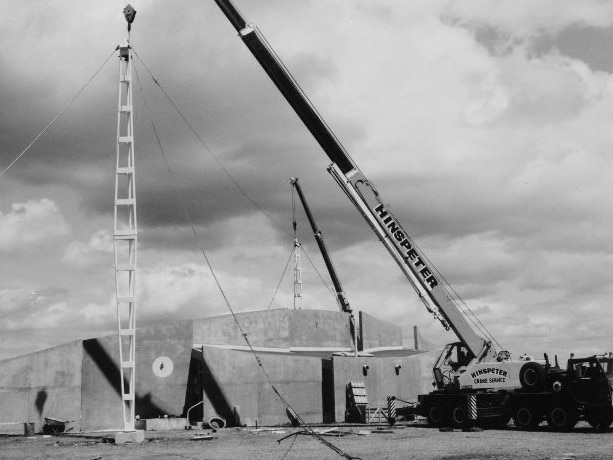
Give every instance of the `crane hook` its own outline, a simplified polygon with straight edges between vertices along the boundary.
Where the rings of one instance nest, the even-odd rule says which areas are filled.
[[[136,11],[129,3],[124,9],[123,12],[125,18],[128,23],[128,32],[132,31],[131,30],[131,25],[135,19]]]

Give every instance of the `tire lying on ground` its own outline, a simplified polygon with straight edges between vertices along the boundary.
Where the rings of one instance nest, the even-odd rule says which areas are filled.
[[[224,428],[226,427],[226,423],[225,419],[219,416],[213,416],[208,420],[207,425],[210,428],[215,430]]]

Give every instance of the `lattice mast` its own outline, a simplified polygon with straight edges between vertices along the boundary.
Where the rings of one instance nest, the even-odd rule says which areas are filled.
[[[302,271],[300,253],[301,244],[297,236],[296,206],[294,193],[295,187],[292,186],[292,222],[294,237],[294,244],[293,248],[294,262],[294,309],[302,309]]]
[[[115,198],[114,205],[114,248],[117,318],[119,346],[119,366],[120,370],[123,425],[123,431],[135,431],[135,386],[136,382],[135,369],[136,357],[135,348],[136,314],[135,291],[137,252],[137,226],[133,121],[134,115],[132,93],[132,50],[130,46],[130,30],[136,11],[129,5],[123,10],[128,24],[128,37],[125,43],[117,47],[119,60],[119,87],[116,148]]]
[[[302,280],[301,271],[302,273],[300,253],[301,244],[296,237],[294,240],[294,309],[302,309]]]

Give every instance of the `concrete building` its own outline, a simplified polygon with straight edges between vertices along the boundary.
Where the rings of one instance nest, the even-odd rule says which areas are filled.
[[[232,315],[190,320],[167,325],[137,329],[136,372],[136,413],[142,418],[184,416],[189,408],[201,401],[189,414],[193,422],[221,415],[229,424],[270,425],[289,423],[284,407],[275,390],[309,423],[344,422],[346,406],[345,387],[351,381],[364,381],[371,405],[383,407],[389,394],[407,400],[416,400],[417,394],[429,391],[434,353],[402,348],[402,331],[399,327],[360,312],[361,327],[359,341],[369,357],[352,357],[353,344],[348,313],[319,310],[272,310],[236,314],[256,357],[251,351]],[[122,425],[120,379],[118,365],[118,341],[116,335],[77,341],[24,356],[1,361],[0,390],[0,432],[23,430],[23,423],[34,423],[37,430],[41,429],[46,417],[69,422],[75,430],[121,429]]]

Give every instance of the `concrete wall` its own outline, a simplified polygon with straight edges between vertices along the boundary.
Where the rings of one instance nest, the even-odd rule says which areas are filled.
[[[289,423],[284,406],[267,382],[254,357],[250,352],[222,349],[211,347],[203,347],[204,383],[204,420],[216,414],[224,417],[228,422],[232,422],[234,406],[240,406],[240,423],[250,426],[259,425],[272,425]],[[323,421],[322,404],[322,371],[321,358],[267,353],[258,353],[264,368],[279,392],[306,421],[316,423]]]
[[[5,423],[34,423],[37,431],[41,430],[44,423],[44,416],[65,421],[77,421],[73,426],[77,428],[81,413],[81,402],[79,397],[81,386],[81,372],[82,348],[80,340],[25,356],[2,361],[2,371],[0,375],[0,433]]]
[[[258,353],[265,370],[278,390],[306,421],[315,422],[329,421],[344,419],[346,383],[353,380],[364,381],[372,404],[383,404],[387,395],[392,394],[404,399],[415,399],[418,393],[430,391],[432,356],[428,354],[411,357],[333,358],[317,349],[352,349],[348,314],[334,311],[308,310],[273,310],[237,314],[253,346],[285,350],[305,348],[313,350],[293,353]],[[285,408],[267,382],[252,353],[205,345],[203,353],[192,353],[194,343],[245,347],[245,342],[231,315],[217,317],[137,329],[136,412],[141,418],[184,415],[188,407],[198,401],[204,388],[203,419],[219,414],[232,423],[234,406],[240,407],[241,423],[267,425],[288,423]],[[0,432],[4,423],[36,422],[39,430],[45,416],[63,420],[81,420],[82,430],[119,429],[123,427],[121,408],[117,336],[113,335],[75,342],[26,356],[3,361],[0,377]],[[403,343],[401,329],[362,313],[365,346],[371,348],[399,346]],[[370,365],[369,373],[363,374],[363,364]],[[399,375],[395,375],[395,364],[402,365]]]
[[[350,330],[349,315],[341,312],[321,310],[276,310],[240,313],[236,315],[246,333],[252,346],[257,347],[278,348],[287,349],[291,347],[308,347],[353,348]],[[231,314],[215,317],[198,319],[194,320],[194,342],[198,344],[234,345],[243,346],[247,345]]]
[[[411,356],[394,358],[390,357],[364,358],[344,357],[332,356],[332,360],[334,392],[335,422],[344,422],[346,403],[346,385],[352,381],[364,381],[369,403],[373,407],[387,407],[387,395],[398,397],[407,401],[416,401],[418,394],[429,393],[432,389],[432,368],[437,357],[440,352],[429,352]],[[401,366],[396,373],[396,365]],[[363,368],[367,365],[368,369]]]
[[[184,410],[192,345],[192,321],[185,321],[168,325],[137,329],[136,340],[136,399],[135,412],[142,418],[151,418],[166,415],[180,416]],[[118,429],[123,427],[120,396],[121,392],[118,362],[118,342],[117,335],[86,340],[82,343],[84,351],[82,364],[83,374],[82,400],[83,422],[83,430]]]
[[[137,396],[136,413],[142,418],[151,418],[166,415],[180,416],[184,411],[190,361],[193,344],[193,322],[189,320],[168,325],[137,329],[137,366],[136,370],[137,388]]]
[[[362,349],[366,351],[373,348],[396,347],[403,347],[403,335],[401,326],[394,325],[388,322],[377,319],[361,311],[359,313],[361,330],[362,344]]]
[[[121,402],[120,373],[118,364],[119,356],[117,335],[83,340],[82,379],[81,403],[82,409],[82,429],[85,431],[107,429],[123,429]]]

